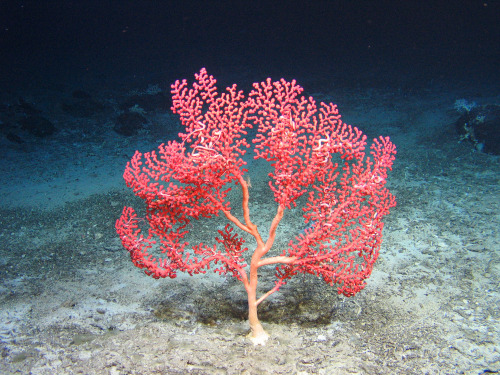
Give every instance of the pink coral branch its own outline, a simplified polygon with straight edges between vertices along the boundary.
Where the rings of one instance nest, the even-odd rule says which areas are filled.
[[[172,111],[178,115],[186,131],[179,134],[180,142],[173,141],[160,145],[158,150],[142,154],[137,151],[125,168],[124,177],[126,184],[146,203],[146,217],[140,220],[132,207],[125,207],[115,226],[124,247],[129,251],[132,263],[154,278],[175,277],[179,271],[193,275],[211,270],[224,275],[229,274],[242,282],[248,295],[249,319],[252,341],[262,345],[268,337],[258,318],[256,307],[298,273],[312,274],[337,287],[339,293],[350,297],[363,289],[377,259],[382,241],[383,218],[396,203],[385,184],[396,155],[396,147],[387,136],[375,139],[370,147],[369,157],[365,155],[366,136],[357,128],[343,122],[336,105],[321,103],[317,105],[313,98],[301,96],[303,89],[294,81],[267,81],[255,84],[247,97],[233,85],[222,93],[218,92],[215,79],[202,68],[191,88],[185,79],[172,84]],[[249,185],[244,177],[248,172],[243,157],[250,146],[246,139],[248,128],[257,129],[253,140],[255,157],[269,162],[273,168],[269,176],[269,186],[277,205],[275,216],[270,221],[267,238],[263,239],[256,225],[252,222],[249,206]],[[302,196],[307,198],[303,211],[305,230],[295,236],[286,249],[274,249],[276,234],[288,208],[295,207]],[[221,213],[229,220],[224,229],[218,229],[211,245],[202,243],[191,245],[185,240],[192,220],[215,217]],[[275,266],[276,286],[257,298],[258,269],[271,265]],[[239,218],[233,213],[227,197],[233,187],[241,188],[243,217]],[[257,244],[249,259],[245,260],[247,249],[241,232],[253,237]]]

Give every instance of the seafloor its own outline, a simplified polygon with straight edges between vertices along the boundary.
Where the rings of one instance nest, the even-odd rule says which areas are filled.
[[[307,92],[318,100],[336,102],[345,121],[359,127],[371,137],[389,135],[398,148],[397,160],[387,182],[398,203],[387,218],[381,254],[366,288],[354,297],[348,299],[313,277],[298,277],[260,306],[260,314],[271,337],[267,346],[252,346],[247,337],[245,293],[240,282],[211,274],[167,280],[154,280],[133,266],[113,227],[124,205],[141,206],[121,178],[125,163],[136,149],[149,151],[179,131],[176,118],[165,110],[147,110],[144,114],[148,121],[135,136],[122,136],[112,130],[121,102],[146,87],[99,90],[90,93],[99,111],[80,111],[63,103],[71,100],[72,86],[21,93],[24,102],[3,100],[4,115],[16,117],[13,109],[37,108],[54,123],[58,131],[44,138],[26,134],[1,138],[0,274],[0,338],[1,346],[0,373],[5,374],[383,374],[485,374],[500,370],[499,310],[500,262],[499,157],[477,151],[471,143],[460,141],[453,124],[459,116],[453,105],[458,98],[481,104],[500,104],[498,95],[484,90],[433,84],[420,89],[324,88]],[[256,162],[250,164],[252,218],[262,229],[267,227],[275,210],[264,167]],[[286,212],[276,246],[285,245],[296,229],[287,220],[301,211]],[[213,228],[224,220],[202,221],[193,225],[198,237],[212,236]],[[272,269],[261,282],[263,292],[272,282]],[[165,89],[166,82],[146,82]]]

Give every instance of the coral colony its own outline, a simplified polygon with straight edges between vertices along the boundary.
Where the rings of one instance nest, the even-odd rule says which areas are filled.
[[[300,96],[304,89],[295,83],[284,80],[255,83],[247,98],[234,84],[219,94],[214,78],[202,68],[191,88],[185,80],[172,84],[173,110],[179,116],[186,131],[179,134],[180,140],[160,145],[158,150],[145,153],[136,152],[126,167],[124,177],[126,183],[146,204],[146,216],[140,219],[132,207],[125,207],[116,224],[116,229],[134,264],[153,278],[176,277],[177,273],[199,274],[211,269],[220,274],[233,276],[242,282],[248,296],[250,339],[256,344],[264,344],[269,337],[258,319],[257,306],[298,273],[317,275],[330,285],[336,285],[339,293],[350,297],[363,289],[378,256],[382,240],[383,218],[397,203],[386,187],[387,171],[391,169],[396,153],[395,145],[386,137],[375,138],[370,148],[370,157],[365,154],[366,137],[358,128],[344,124],[335,104],[316,103],[312,97]],[[250,144],[246,137],[249,128],[255,128],[254,159],[263,159],[270,163],[269,186],[276,203],[276,211],[267,228],[258,228],[252,221],[252,213],[249,208],[249,182],[243,158]],[[306,201],[303,207],[304,230],[291,239],[286,249],[273,249],[278,226],[286,217],[285,212],[296,205],[302,195]],[[185,240],[190,222],[202,218],[211,218],[222,214],[227,218],[227,225],[215,233],[211,244],[202,243],[191,245]],[[257,295],[259,269],[265,266],[275,266],[275,285],[261,296]],[[238,217],[227,198],[231,188],[241,189],[242,215]],[[242,232],[255,238],[256,246],[253,252],[244,247]]]

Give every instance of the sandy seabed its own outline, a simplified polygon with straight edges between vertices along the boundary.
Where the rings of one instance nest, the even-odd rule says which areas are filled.
[[[124,205],[141,206],[120,178],[124,165],[136,147],[145,152],[160,144],[161,129],[146,131],[133,140],[102,131],[81,137],[75,126],[32,145],[9,145],[3,156],[1,193],[4,201],[0,216],[0,338],[1,346],[0,373],[5,374],[424,374],[496,374],[500,369],[499,310],[500,264],[499,157],[476,152],[471,144],[459,141],[452,124],[458,116],[452,105],[463,93],[430,91],[409,95],[371,90],[345,93],[313,93],[316,99],[337,101],[345,121],[356,125],[370,136],[389,135],[399,150],[388,185],[399,203],[387,217],[381,254],[366,288],[352,299],[336,295],[336,290],[311,277],[299,276],[259,307],[264,326],[271,336],[266,346],[253,346],[246,337],[248,330],[245,294],[241,283],[212,274],[168,280],[152,280],[132,265],[113,228]],[[250,165],[252,217],[261,228],[266,228],[275,209],[261,166],[256,163]],[[287,218],[297,212],[286,212],[277,241],[286,245],[294,228],[288,227]],[[207,220],[196,224],[197,237],[212,236],[213,224]],[[262,275],[262,292],[273,283],[272,269]],[[483,98],[479,100],[498,104],[498,98]],[[161,121],[174,121],[168,114]]]

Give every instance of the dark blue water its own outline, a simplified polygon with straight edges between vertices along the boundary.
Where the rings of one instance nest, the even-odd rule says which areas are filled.
[[[144,209],[122,180],[123,168],[136,150],[147,152],[176,137],[183,128],[171,111],[170,85],[179,78],[191,81],[203,66],[216,77],[220,91],[234,83],[248,94],[254,82],[294,78],[314,100],[337,103],[345,122],[357,126],[371,139],[388,135],[398,148],[397,160],[387,182],[398,203],[386,220],[380,259],[365,291],[345,302],[323,285],[298,281],[262,308],[266,321],[276,325],[273,332],[284,342],[310,342],[291,351],[273,341],[279,357],[291,356],[288,364],[264,355],[262,371],[290,373],[308,369],[333,374],[338,362],[355,360],[349,371],[361,373],[481,373],[500,370],[498,319],[499,183],[500,69],[500,2],[494,1],[14,1],[0,2],[0,289],[2,373],[64,373],[69,370],[102,373],[110,366],[150,374],[147,358],[133,365],[125,360],[129,341],[138,338],[134,325],[173,324],[178,335],[199,330],[201,336],[185,336],[187,361],[181,362],[173,344],[162,352],[154,345],[142,355],[162,357],[164,373],[203,368],[195,348],[216,339],[221,351],[205,348],[210,354],[205,374],[218,367],[237,374],[236,358],[243,357],[241,371],[254,363],[220,338],[210,337],[213,327],[223,323],[222,336],[242,338],[245,331],[245,295],[238,294],[242,286],[210,276],[211,282],[231,291],[217,296],[210,286],[186,277],[182,283],[152,280],[133,267],[113,227],[125,204]],[[252,218],[265,236],[277,208],[267,184],[269,168],[248,158]],[[308,229],[299,207],[286,212],[277,241],[277,255],[295,235]],[[226,224],[223,217],[195,225],[192,240],[200,242]],[[89,343],[97,339],[106,354],[116,351],[122,354],[113,365],[102,363],[103,354]],[[326,355],[310,365],[304,365],[303,357],[322,352]],[[105,337],[108,332],[121,333],[114,348]],[[150,313],[162,303],[170,307],[164,315]],[[262,285],[272,287],[272,269]],[[296,336],[286,337],[289,324]],[[240,214],[238,197],[234,212]]]

